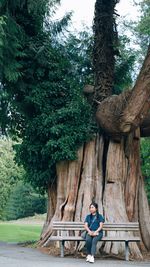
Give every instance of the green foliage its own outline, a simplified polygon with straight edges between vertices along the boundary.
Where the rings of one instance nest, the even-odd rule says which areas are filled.
[[[141,150],[142,166],[142,172],[144,176],[146,192],[147,192],[149,203],[150,201],[150,138],[142,138],[141,143]]]
[[[136,4],[138,5],[140,9],[140,13],[141,13],[139,21],[135,28],[135,32],[137,33],[138,41],[140,44],[141,48],[143,52],[143,54],[146,54],[147,48],[150,43],[150,1],[148,0],[139,0],[141,1]]]
[[[8,108],[9,98],[8,94],[4,88],[2,84],[0,84],[0,92],[1,90],[0,99],[0,133],[2,136],[6,136],[7,134],[7,133],[9,126],[9,112]]]
[[[122,92],[122,91],[131,87],[133,79],[132,78],[132,73],[134,69],[134,66],[136,55],[133,49],[127,47],[130,42],[129,37],[128,39],[125,35],[121,35],[120,37],[119,35],[119,55],[116,59],[115,71],[114,84],[114,88],[113,92],[114,94],[118,94]]]
[[[86,29],[75,36],[70,34],[65,45],[69,55],[72,63],[74,67],[74,71],[76,75],[79,79],[80,85],[81,87],[86,84],[94,84],[94,77],[92,63],[93,40],[93,35],[88,28],[84,28]],[[120,94],[123,90],[128,88],[132,86],[132,73],[134,69],[134,66],[136,54],[134,50],[129,47],[130,40],[123,34],[119,36],[119,54],[116,58],[115,71],[114,83],[113,94]]]
[[[139,15],[138,20],[134,21],[129,21],[128,23],[128,27],[131,32],[132,35],[131,38],[133,41],[133,46],[136,45],[136,65],[138,72],[141,67],[143,63],[143,61],[147,53],[148,46],[150,45],[150,26],[149,28],[150,22],[150,1],[148,0],[134,0],[134,3],[137,7],[139,11]]]
[[[31,62],[32,59],[31,69],[25,70],[25,78],[29,77],[29,83],[26,84],[26,79],[24,82],[24,93],[25,95],[22,101],[19,101],[18,106],[20,113],[24,114],[26,125],[25,129],[21,128],[22,134],[23,142],[18,150],[17,157],[24,165],[28,173],[28,178],[33,177],[32,184],[41,188],[43,187],[47,187],[47,183],[53,178],[55,164],[61,160],[75,160],[77,148],[83,144],[90,137],[90,108],[85,99],[84,99],[78,86],[78,80],[74,74],[72,66],[68,59],[63,47],[55,42],[55,47],[50,46],[50,43],[44,40],[44,43],[37,41],[35,49],[27,60]],[[22,92],[22,87],[20,87],[18,92]],[[41,47],[43,48],[41,52]]]
[[[14,133],[18,130],[13,123],[17,120],[22,122],[23,120],[22,116],[18,111],[14,100],[17,98],[23,98],[23,93],[19,92],[18,87],[15,83],[22,79],[24,66],[24,62],[26,57],[28,57],[28,52],[26,55],[26,48],[28,47],[30,51],[32,57],[32,52],[35,47],[31,45],[35,43],[34,39],[46,26],[46,17],[51,13],[55,13],[56,4],[60,4],[60,0],[38,0],[40,1],[30,0],[28,1],[24,0],[20,1],[20,0],[11,1],[7,0],[1,0],[0,3],[0,88],[1,92],[0,97],[0,122],[1,130],[2,134],[6,134],[6,128],[8,133],[9,128],[13,129]],[[64,19],[64,24],[66,21]],[[28,62],[29,64],[32,62]]]
[[[13,68],[6,63],[6,60],[12,61],[11,56],[6,59],[3,46],[3,64],[7,66],[8,70],[6,76],[6,71],[2,71],[2,79],[3,91],[6,90],[10,97],[9,114],[9,118],[13,132],[23,139],[22,144],[16,146],[18,162],[23,164],[27,172],[27,180],[31,182],[35,187],[43,188],[47,188],[47,183],[54,179],[56,163],[61,160],[75,160],[77,148],[90,138],[91,129],[90,128],[90,108],[83,96],[80,88],[79,79],[74,71],[74,67],[64,46],[58,43],[55,33],[61,31],[60,24],[54,25],[50,22],[46,21],[46,6],[43,13],[39,13],[40,5],[41,1],[37,2],[38,8],[32,9],[30,3],[34,1],[29,0],[27,7],[18,1],[18,6],[9,9],[9,16],[4,12],[8,19],[12,21],[13,33],[13,38],[11,41],[11,49],[14,50],[13,58],[16,62],[12,62]],[[6,24],[5,34],[6,44],[12,36],[7,33],[9,28]],[[66,25],[69,15],[63,21],[63,26]],[[42,5],[47,5],[45,0]],[[13,74],[7,75],[12,70]],[[18,76],[14,75],[16,71]],[[15,18],[13,15],[15,11]]]
[[[73,66],[76,77],[79,77],[79,82],[81,87],[86,84],[94,84],[94,77],[92,63],[93,40],[93,35],[88,28],[84,28],[86,29],[75,36],[70,34],[65,45],[66,49],[68,52],[71,62]],[[114,83],[113,94],[117,94],[121,93],[124,89],[126,89],[132,86],[132,73],[134,69],[134,66],[136,54],[134,50],[129,47],[130,40],[123,34],[119,36],[119,54],[116,58],[115,71]]]
[[[19,182],[14,189],[11,194],[7,203],[4,213],[5,219],[9,220],[13,220],[26,217],[33,216],[36,212],[37,214],[41,213],[42,214],[46,212],[46,200],[44,196],[42,197],[35,193],[31,186],[28,184],[25,185],[21,182]]]
[[[15,154],[15,153],[13,150],[12,145],[14,144],[11,140],[5,139],[0,139],[0,219],[4,218],[3,217],[3,213],[11,192],[12,190],[15,186],[18,181],[23,179],[24,173],[24,171],[22,167],[17,166],[14,160]]]
[[[79,86],[82,88],[84,85],[89,84],[93,84],[94,82],[94,77],[92,65],[92,61],[93,39],[93,35],[90,29],[89,28],[85,28],[84,30],[75,35],[71,34],[70,33],[64,45],[66,49],[66,53],[68,54],[69,58],[74,70],[74,74],[77,78],[78,76]]]
[[[3,16],[2,18],[5,18],[5,22],[3,25],[3,32],[5,33],[0,36],[1,41],[3,45],[1,47],[1,54],[0,52],[1,57],[0,70],[1,68],[0,74],[0,78],[4,84],[3,79],[6,80],[13,82],[17,81],[17,80],[21,75],[21,66],[22,68],[21,62],[17,62],[16,58],[20,58],[18,57],[25,55],[20,51],[22,46],[21,43],[21,37],[18,41],[17,35],[22,36],[21,30],[17,25],[16,23],[10,16],[6,17]]]
[[[12,219],[19,218],[19,216],[23,217],[23,214],[27,215],[29,214],[33,215],[35,213],[41,213],[46,212],[45,197],[39,195],[32,189],[30,185],[23,185],[21,181],[23,181],[25,176],[25,172],[22,166],[18,166],[15,162],[14,157],[15,157],[15,153],[12,146],[17,144],[9,139],[0,139],[0,219],[5,219],[3,218]],[[22,198],[22,204],[20,202]]]

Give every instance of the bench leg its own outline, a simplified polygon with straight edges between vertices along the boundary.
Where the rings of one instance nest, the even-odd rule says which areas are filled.
[[[77,242],[75,248],[75,253],[77,253],[78,252],[78,248],[81,241],[77,240]]]
[[[125,260],[128,261],[129,261],[129,242],[127,241],[125,241]]]
[[[66,241],[60,241],[60,251],[61,257],[64,257],[64,242]]]

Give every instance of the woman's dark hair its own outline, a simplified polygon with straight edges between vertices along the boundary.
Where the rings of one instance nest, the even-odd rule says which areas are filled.
[[[94,202],[92,202],[89,206],[89,207],[94,206],[97,211],[98,211],[98,204]]]
[[[99,213],[98,208],[98,204],[94,202],[91,202],[90,206],[89,204],[89,208],[92,206],[94,206],[96,210],[96,216],[98,219]]]

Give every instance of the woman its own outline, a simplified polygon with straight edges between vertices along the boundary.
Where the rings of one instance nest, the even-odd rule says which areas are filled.
[[[86,244],[87,254],[86,261],[92,263],[94,263],[94,258],[96,251],[96,246],[98,241],[102,239],[103,233],[102,226],[103,228],[104,219],[102,215],[98,213],[98,204],[93,202],[89,205],[90,214],[86,216],[85,222],[84,226],[87,232],[86,237]]]

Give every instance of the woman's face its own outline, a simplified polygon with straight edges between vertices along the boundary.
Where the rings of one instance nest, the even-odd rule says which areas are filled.
[[[96,209],[93,205],[90,205],[89,209],[91,214],[95,214],[97,210]]]

